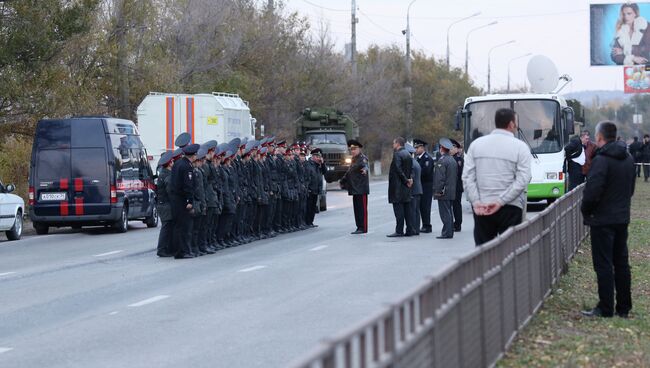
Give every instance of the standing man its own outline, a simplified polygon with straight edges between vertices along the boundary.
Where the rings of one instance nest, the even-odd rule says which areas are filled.
[[[412,159],[404,147],[405,143],[405,139],[401,137],[396,137],[393,142],[393,147],[394,153],[389,172],[388,200],[393,206],[394,213],[396,220],[396,225],[395,232],[386,237],[396,237],[411,236],[413,233],[404,233],[404,225],[406,220],[407,229],[412,228],[411,219],[411,188],[413,184],[412,173]]]
[[[644,180],[646,182],[648,182],[650,175],[650,135],[646,134],[644,135],[643,144],[641,150],[641,160],[643,164]]]
[[[426,233],[432,233],[431,218],[431,208],[433,196],[434,160],[426,150],[427,142],[418,139],[414,139],[414,146],[416,149],[416,153],[417,161],[421,169],[421,174],[422,196],[420,202],[420,214],[422,222],[422,227],[419,232]]]
[[[173,227],[174,225],[172,215],[170,193],[171,195],[171,169],[173,165],[173,151],[166,151],[161,157],[158,163],[159,170],[158,177],[156,181],[156,206],[159,217],[162,224],[158,240],[157,253],[158,257],[170,257],[175,255],[171,253],[173,238]]]
[[[406,147],[407,152],[412,156],[413,178],[413,185],[411,189],[411,196],[412,200],[411,207],[411,229],[406,230],[414,235],[420,235],[420,204],[423,191],[421,181],[421,168],[414,156],[416,152],[415,148],[407,142]]]
[[[479,246],[489,241],[509,228],[522,222],[523,209],[526,204],[526,190],[531,178],[531,157],[530,148],[522,141],[515,138],[514,134],[517,130],[517,116],[513,109],[503,108],[496,111],[495,116],[495,122],[496,128],[492,132],[473,141],[465,157],[465,166],[462,178],[464,187],[467,191],[466,195],[473,208],[475,225],[474,232],[475,245]]]
[[[581,208],[585,225],[590,226],[591,232],[592,258],[597,277],[599,304],[591,310],[582,311],[583,315],[593,317],[611,317],[615,314],[626,319],[632,307],[631,292],[631,280],[627,244],[630,215],[631,198],[634,192],[635,181],[634,160],[623,145],[615,143],[617,129],[614,123],[606,121],[596,125],[596,143],[599,148],[586,181]]]
[[[585,161],[584,149],[580,138],[574,136],[564,148],[565,158],[565,166],[569,179],[569,192],[584,182],[585,176],[582,172],[582,168]]]
[[[362,151],[363,145],[356,140],[349,140],[347,143],[352,156],[352,161],[348,170],[340,181],[341,189],[347,189],[349,195],[353,196],[353,206],[356,226],[356,230],[350,234],[363,234],[368,232],[368,223],[367,202],[369,191],[369,172],[368,159]]]
[[[194,190],[193,162],[199,148],[199,144],[191,144],[183,147],[184,157],[175,162],[173,166],[171,175],[172,195],[172,211],[174,215],[174,248],[175,258],[193,258],[191,243],[192,243],[192,233]]]
[[[629,147],[629,151],[634,160],[636,165],[635,170],[636,168],[636,176],[640,178],[641,167],[642,166],[637,164],[642,163],[641,154],[643,144],[639,141],[639,139],[636,135],[633,139],[633,143],[631,143]]]
[[[457,141],[453,139],[450,139],[454,147],[451,152],[451,156],[453,157],[457,164],[457,169],[456,192],[455,198],[452,204],[453,209],[454,221],[454,232],[460,232],[462,227],[462,194],[464,190],[462,183],[462,175],[464,166],[463,149],[461,144]]]
[[[322,149],[317,148],[312,150],[310,159],[306,161],[305,165],[306,179],[305,183],[308,195],[306,202],[306,211],[305,222],[307,227],[318,227],[313,223],[318,207],[318,197],[322,191],[323,187],[323,176],[327,171],[327,167],[323,164],[322,155]]]
[[[585,162],[582,168],[582,172],[585,177],[587,176],[590,168],[592,159],[594,158],[597,147],[590,139],[590,134],[588,130],[583,130],[580,137],[583,147],[585,154]]]
[[[456,197],[456,188],[458,165],[455,160],[451,156],[451,151],[454,147],[451,141],[447,138],[441,138],[439,142],[439,149],[441,156],[437,161],[434,176],[434,197],[438,202],[439,215],[443,224],[441,235],[436,237],[439,239],[449,239],[453,238],[454,230],[454,224],[453,203]]]

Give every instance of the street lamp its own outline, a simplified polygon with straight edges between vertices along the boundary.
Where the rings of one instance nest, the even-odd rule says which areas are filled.
[[[507,87],[507,91],[509,94],[510,90],[510,67],[512,62],[516,60],[530,56],[533,53],[528,53],[514,58],[509,61],[508,64],[508,70]]]
[[[412,113],[412,97],[411,74],[410,44],[410,9],[413,4],[416,0],[412,0],[409,4],[407,10],[407,24],[405,32],[406,38],[406,58],[407,80],[407,114],[406,131],[407,139],[411,139]]]
[[[487,27],[498,24],[498,21],[494,21],[492,22],[472,29],[467,33],[466,40],[465,64],[465,73],[467,80],[468,78],[468,43],[469,37],[474,31]]]
[[[491,83],[490,85],[491,78],[490,80],[491,74],[490,76],[491,70],[491,54],[494,49],[511,44],[517,42],[514,40],[510,40],[510,41],[494,46],[489,50],[488,55],[488,65],[487,86],[488,89],[487,92],[489,94],[491,91]]]
[[[450,24],[447,30],[447,34],[446,57],[447,67],[449,70],[450,64],[450,58],[449,37],[449,33],[452,26],[458,23],[463,21],[477,16],[481,14],[481,12],[480,11],[471,15],[453,22]]]

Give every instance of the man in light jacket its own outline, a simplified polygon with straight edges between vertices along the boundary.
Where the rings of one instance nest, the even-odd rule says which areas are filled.
[[[526,192],[527,186],[531,179],[531,155],[530,148],[522,141],[516,138],[514,134],[517,130],[517,119],[515,111],[506,107],[495,111],[495,122],[496,128],[488,135],[483,136],[472,142],[465,157],[465,168],[462,179],[466,195],[473,208],[475,225],[474,232],[475,244],[478,246],[487,242],[504,232],[510,227],[522,223],[523,209],[526,204]]]

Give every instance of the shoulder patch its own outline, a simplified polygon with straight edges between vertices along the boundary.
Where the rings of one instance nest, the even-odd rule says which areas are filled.
[[[191,181],[192,177],[192,172],[188,172],[188,177]]]

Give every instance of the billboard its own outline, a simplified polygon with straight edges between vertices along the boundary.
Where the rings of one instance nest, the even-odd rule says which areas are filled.
[[[648,21],[650,17],[650,3],[641,3],[630,2],[614,4],[590,4],[590,31],[591,37],[590,44],[591,56],[591,66],[616,65],[641,65],[650,63],[650,33]]]
[[[650,72],[646,66],[624,66],[624,93],[650,93]]]

